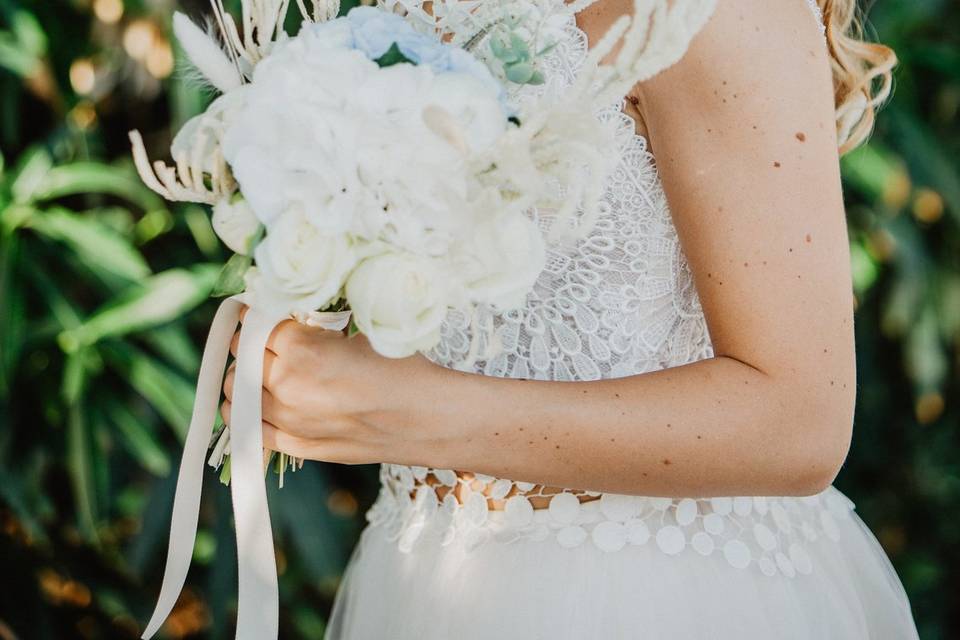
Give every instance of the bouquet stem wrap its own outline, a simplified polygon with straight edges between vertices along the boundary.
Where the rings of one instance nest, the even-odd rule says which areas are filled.
[[[276,566],[263,468],[262,413],[262,384],[264,353],[269,336],[279,323],[290,318],[288,314],[269,314],[252,307],[248,311],[241,329],[237,358],[231,425],[231,490],[237,537],[239,590],[236,640],[270,640],[278,637],[279,602]],[[174,501],[166,565],[161,590],[155,610],[142,636],[146,640],[154,635],[171,612],[183,588],[192,557],[197,529],[203,476],[208,447],[221,397],[222,383],[232,338],[238,324],[243,306],[242,295],[225,299],[216,313],[203,352],[192,416],[183,452]],[[332,330],[342,330],[349,319],[349,312],[312,313],[310,323]]]

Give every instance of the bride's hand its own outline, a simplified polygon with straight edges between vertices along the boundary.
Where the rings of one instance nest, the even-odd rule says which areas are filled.
[[[264,361],[262,399],[264,447],[301,458],[352,464],[402,460],[406,452],[426,445],[427,435],[419,430],[408,409],[431,395],[431,377],[438,367],[420,355],[402,359],[385,358],[376,353],[362,334],[348,338],[343,332],[305,326],[291,320],[279,324],[268,341]],[[228,370],[224,384],[225,400],[220,408],[223,419],[229,426],[235,378],[235,362]],[[239,340],[239,331],[231,342],[231,351],[236,357]]]

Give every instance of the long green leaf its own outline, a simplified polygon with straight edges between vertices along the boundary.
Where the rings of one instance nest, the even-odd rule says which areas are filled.
[[[12,377],[23,346],[26,327],[26,310],[22,286],[14,276],[14,268],[18,255],[19,244],[17,236],[0,233],[0,307],[3,311],[0,315],[0,396],[5,396],[12,384]]]
[[[29,203],[32,199],[35,192],[43,181],[46,175],[52,168],[53,162],[46,150],[41,147],[34,147],[23,154],[14,171],[11,184],[11,192],[15,201],[19,203]]]
[[[63,333],[59,338],[61,346],[68,350],[95,343],[105,338],[116,337],[151,328],[168,322],[181,316],[207,299],[212,288],[217,271],[216,267],[208,265],[199,265],[189,269],[173,269],[150,277],[126,291],[88,318],[81,326]]]
[[[137,281],[150,274],[151,270],[142,256],[135,248],[131,241],[96,219],[76,214],[65,209],[58,208],[38,213],[30,218],[25,224],[46,237],[67,244],[82,260],[127,280]]]
[[[143,333],[143,339],[155,351],[183,373],[194,378],[198,374],[200,359],[200,353],[192,341],[183,323],[173,323],[156,327]]]
[[[67,426],[67,466],[71,481],[77,512],[78,524],[82,538],[96,544],[98,540],[96,524],[98,518],[92,465],[93,461],[90,438],[83,408],[79,401],[69,407]]]
[[[125,449],[146,469],[155,475],[162,477],[167,475],[170,471],[171,465],[170,459],[166,451],[156,438],[146,421],[137,417],[123,403],[113,401],[109,403],[106,410],[106,417],[119,433]]]
[[[32,195],[33,201],[47,201],[73,195],[95,193],[113,195],[124,199],[148,211],[166,208],[163,199],[144,186],[137,176],[128,170],[96,162],[78,162],[52,168],[34,185]]]
[[[174,370],[129,344],[123,343],[105,344],[102,348],[109,362],[137,393],[143,396],[157,412],[171,427],[181,441],[185,438],[190,419],[193,400],[196,386]]]

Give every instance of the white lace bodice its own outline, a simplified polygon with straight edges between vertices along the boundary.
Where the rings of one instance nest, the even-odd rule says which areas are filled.
[[[572,246],[552,246],[546,266],[522,309],[501,314],[482,308],[473,323],[464,313],[451,312],[444,325],[442,341],[428,356],[439,364],[453,368],[466,361],[476,373],[510,378],[579,381],[623,377],[682,365],[712,356],[712,347],[704,317],[654,163],[644,138],[635,133],[634,122],[615,104],[597,115],[616,122],[620,161],[607,183],[604,210],[590,234]],[[529,498],[547,491],[540,485],[479,475],[467,480],[450,470],[383,464],[381,470],[382,491],[367,517],[372,524],[390,527],[402,550],[419,543],[450,544],[459,539],[470,547],[489,540],[552,539],[568,548],[590,541],[603,551],[616,551],[628,545],[654,544],[664,553],[721,554],[733,567],[755,566],[765,574],[790,576],[812,570],[804,542],[838,535],[834,518],[847,516],[853,505],[835,490],[804,499],[752,497],[697,499],[650,498],[568,490],[549,496],[549,509],[534,510]],[[587,36],[569,20],[560,43],[546,59],[547,83],[541,91],[561,91],[572,83],[586,55]],[[491,357],[468,358],[475,338],[483,355],[487,334],[495,335],[499,349]],[[459,501],[448,491],[441,501],[431,484],[459,488]],[[490,510],[484,488],[494,500],[505,500],[503,511]],[[598,499],[582,503],[576,494],[587,494]]]

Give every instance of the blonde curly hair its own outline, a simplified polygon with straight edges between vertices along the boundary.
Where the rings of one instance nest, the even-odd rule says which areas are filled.
[[[858,13],[857,0],[817,0],[822,14],[831,61],[834,84],[839,149],[841,154],[851,151],[863,143],[869,136],[874,126],[876,110],[889,97],[892,86],[892,71],[898,60],[892,49],[879,43],[865,41],[863,37],[863,23]]]

